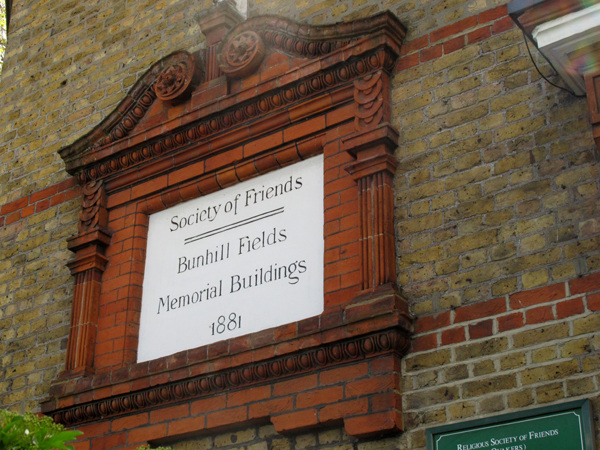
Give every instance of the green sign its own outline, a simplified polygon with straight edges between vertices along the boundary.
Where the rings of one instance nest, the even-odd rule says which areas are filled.
[[[433,450],[595,450],[592,422],[591,406],[589,400],[572,402],[541,408],[439,427],[427,430],[427,450]]]

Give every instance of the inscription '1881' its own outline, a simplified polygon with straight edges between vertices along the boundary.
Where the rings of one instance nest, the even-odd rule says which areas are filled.
[[[227,338],[284,324],[320,314],[323,309],[323,156],[318,156],[152,215],[149,221],[146,269],[144,277],[138,360],[145,361]]]

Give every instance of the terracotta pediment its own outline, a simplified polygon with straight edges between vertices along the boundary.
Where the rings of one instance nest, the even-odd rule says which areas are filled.
[[[357,78],[380,69],[391,70],[404,36],[404,28],[391,13],[385,12],[368,19],[322,26],[303,25],[278,16],[259,16],[238,24],[224,38],[211,45],[210,34],[207,39],[208,48],[193,54],[183,51],[176,52],[155,63],[133,86],[115,110],[90,132],[72,144],[59,151],[69,173],[76,175],[80,183],[109,178],[136,168],[152,159],[223,134],[281,110],[289,110],[306,99],[351,83]],[[236,134],[235,142],[250,136]],[[213,79],[215,65],[221,75]]]

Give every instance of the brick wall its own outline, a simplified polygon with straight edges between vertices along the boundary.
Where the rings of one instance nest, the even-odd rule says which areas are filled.
[[[250,428],[205,439],[227,448],[270,443],[289,448],[424,448],[426,427],[577,398],[592,397],[598,427],[600,376],[600,215],[598,150],[594,147],[585,99],[576,99],[542,81],[530,62],[522,36],[506,15],[505,1],[317,1],[249,1],[249,14],[274,13],[315,24],[361,17],[389,8],[407,26],[408,34],[393,80],[394,124],[400,132],[396,186],[398,281],[416,319],[412,349],[404,359],[398,388],[402,391],[405,434],[380,441],[355,441],[338,428],[282,438],[267,428]],[[212,2],[41,2],[15,1],[0,91],[0,405],[19,411],[36,410],[64,363],[73,283],[65,264],[72,255],[66,248],[66,238],[75,234],[80,192],[64,170],[56,151],[101,122],[150,64],[179,48],[193,51],[204,44],[193,15]],[[147,422],[115,424],[115,447]],[[552,71],[533,51],[544,73]]]

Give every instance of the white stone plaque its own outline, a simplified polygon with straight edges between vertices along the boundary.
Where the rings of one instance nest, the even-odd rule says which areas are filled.
[[[289,323],[320,314],[323,310],[323,159],[321,155],[151,215],[149,223],[138,349],[138,363],[211,343]]]

